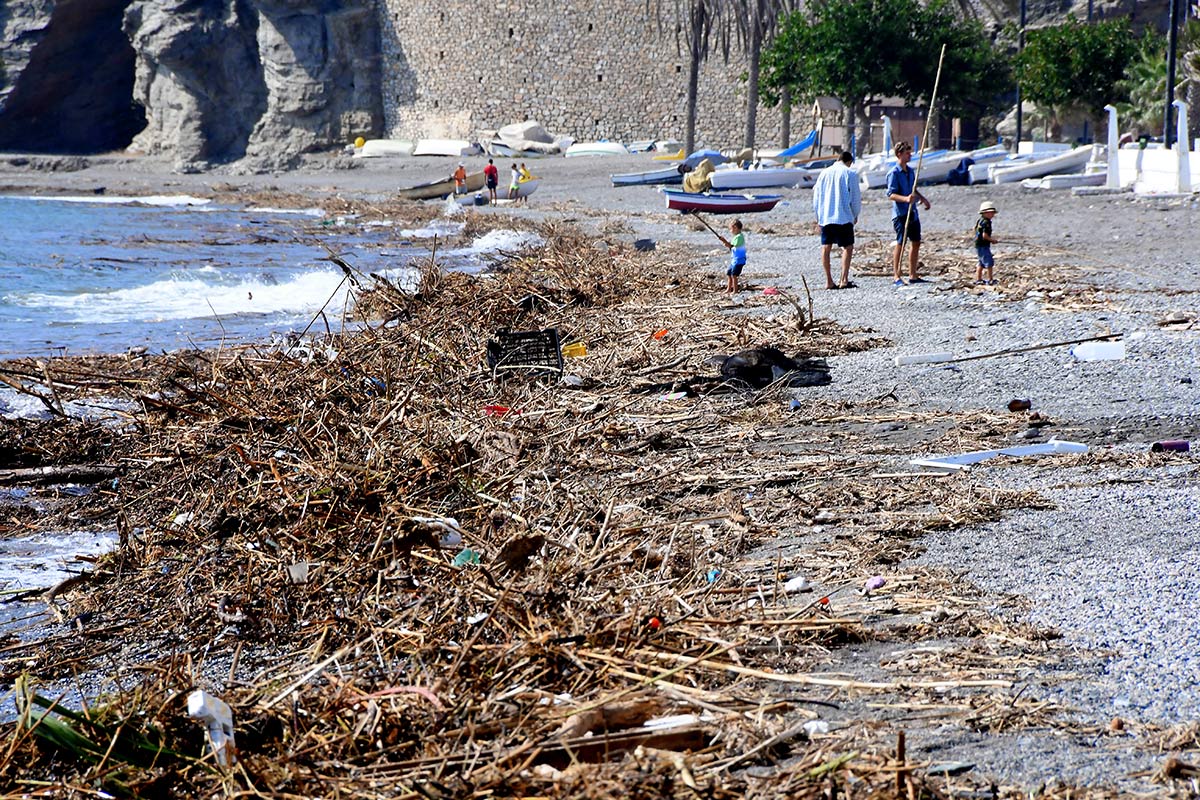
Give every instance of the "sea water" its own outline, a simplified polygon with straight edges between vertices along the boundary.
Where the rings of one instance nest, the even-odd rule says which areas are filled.
[[[216,207],[201,200],[183,197],[141,198],[135,203],[32,198],[0,197],[0,358],[126,351],[135,346],[157,351],[266,338],[271,331],[301,324],[325,305],[336,315],[346,303],[341,271],[323,258],[322,241],[340,249],[346,245],[337,236],[310,235],[316,216]],[[368,247],[356,253],[366,270],[377,269],[379,256]]]
[[[224,208],[202,199],[179,196],[112,198],[101,195],[75,198],[0,197],[0,358],[116,353],[143,346],[153,352],[269,340],[273,334],[303,329],[324,313],[315,330],[341,329],[349,291],[342,270],[328,260],[329,252],[338,254],[364,275],[375,272],[404,284],[413,280],[412,260],[428,255],[431,237],[459,234],[464,224],[448,217],[418,229],[400,229],[386,222],[358,226],[352,219],[327,218],[317,209]],[[517,248],[530,241],[528,236],[500,230],[456,249],[439,248],[439,263],[448,268],[479,269],[481,256],[492,250]]]

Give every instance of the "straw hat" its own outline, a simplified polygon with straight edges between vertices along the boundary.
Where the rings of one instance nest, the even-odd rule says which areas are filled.
[[[997,209],[993,202],[986,200],[980,203],[979,212],[981,214],[987,211],[997,212]]]

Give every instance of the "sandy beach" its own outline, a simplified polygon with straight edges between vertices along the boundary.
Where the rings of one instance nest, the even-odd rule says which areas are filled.
[[[782,790],[779,776],[806,774],[853,750],[871,764],[863,779],[887,782],[898,731],[906,735],[909,780],[952,797],[998,785],[1011,797],[1045,786],[1050,797],[1072,790],[1195,794],[1195,774],[1166,764],[1200,762],[1200,630],[1194,621],[1200,574],[1195,465],[1189,452],[1151,453],[1154,441],[1199,439],[1200,202],[1194,197],[1081,196],[1009,186],[929,187],[922,254],[927,285],[892,286],[890,205],[879,190],[865,195],[853,270],[856,290],[825,291],[808,190],[790,190],[774,212],[746,216],[750,256],[742,293],[722,296],[724,249],[698,222],[670,211],[653,187],[612,188],[609,174],[651,168],[643,156],[528,161],[543,183],[527,205],[466,209],[487,225],[536,227],[550,242],[563,225],[604,243],[579,248],[620,259],[615,276],[636,276],[635,306],[625,311],[602,273],[593,276],[600,321],[578,322],[592,353],[569,368],[626,433],[553,475],[523,478],[522,497],[629,447],[622,492],[580,500],[580,520],[602,499],[594,549],[617,527],[649,537],[644,547],[665,552],[641,579],[668,582],[682,507],[728,520],[694,525],[712,548],[687,566],[742,604],[734,614],[767,618],[768,597],[788,610],[744,639],[741,630],[714,625],[703,636],[742,684],[707,684],[682,675],[663,696],[695,713],[725,714],[726,739],[763,714],[776,714],[774,733],[746,733],[744,750],[797,739],[784,731],[813,718],[825,723],[779,759],[695,762],[703,785],[750,796],[818,796],[825,772]],[[0,191],[9,194],[187,194],[230,202],[384,205],[395,189],[450,174],[453,159],[313,157],[307,169],[277,174],[171,173],[162,161],[115,156],[80,159],[0,157]],[[706,369],[704,359],[757,345],[828,359],[832,383],[788,390],[671,399],[657,406],[621,405],[648,381],[666,382],[645,400]],[[329,653],[300,635],[241,643],[220,614],[204,633],[215,655],[204,675],[229,674],[215,690],[244,689],[244,707],[267,707],[245,673],[263,676],[293,645],[311,647],[313,671],[297,667],[298,685],[326,681]],[[26,668],[61,680],[70,669],[52,656],[62,642],[85,642],[88,626],[66,624],[80,612],[99,613],[83,587],[54,599],[60,614],[28,659],[4,661],[5,679]],[[1047,442],[1054,439],[1086,444],[1089,453],[991,459],[954,475],[924,472],[911,459]],[[996,203],[996,287],[975,286],[970,232],[982,199]],[[824,596],[840,631],[771,642],[762,630],[811,613]],[[1120,333],[1125,358],[1081,362],[1061,343]],[[636,487],[654,479],[655,444],[673,439],[662,458],[685,491],[659,502]],[[159,543],[114,572],[144,588],[172,545]],[[545,586],[570,587],[567,551],[549,547],[534,563]],[[518,461],[544,445],[570,449],[580,436],[532,427]],[[129,684],[161,645],[126,632]],[[559,409],[584,403],[531,387],[522,399]],[[571,797],[571,779],[540,774],[526,785]],[[896,366],[896,355],[953,352],[951,362]],[[814,586],[797,599],[782,597],[780,583],[804,575]],[[387,409],[362,410],[375,436],[390,428]],[[671,352],[652,350],[645,337],[659,327],[670,332]],[[190,418],[183,411],[158,408],[163,431]],[[617,649],[631,659],[651,659],[640,640]],[[629,246],[641,237],[656,240],[656,252],[636,255]],[[253,471],[273,457],[266,449],[238,468]],[[32,755],[22,763],[32,776],[47,774]],[[570,517],[547,499],[546,520]],[[1030,399],[1030,411],[1009,412],[1012,399]],[[571,315],[556,308],[551,316],[570,329]],[[454,679],[439,677],[434,690],[449,693]],[[636,782],[605,774],[610,789]],[[773,684],[770,673],[808,676]],[[418,731],[425,719],[414,711],[405,721]],[[794,324],[810,301],[813,318]],[[447,393],[467,383],[447,376]],[[108,667],[84,661],[94,677]],[[772,698],[790,707],[764,711]],[[883,587],[861,591],[877,575]]]

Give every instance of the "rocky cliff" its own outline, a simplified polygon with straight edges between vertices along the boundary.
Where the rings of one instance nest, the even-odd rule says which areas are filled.
[[[145,124],[145,112],[132,98],[135,53],[122,30],[122,16],[127,0],[10,0],[0,5],[0,149],[29,151],[89,153],[123,147]]]
[[[379,134],[382,123],[378,27],[373,0],[10,0],[1,6],[0,147],[35,152],[99,152],[127,146],[142,152],[173,155],[183,169],[248,157],[256,167],[282,167],[307,151],[324,150],[358,136]]]

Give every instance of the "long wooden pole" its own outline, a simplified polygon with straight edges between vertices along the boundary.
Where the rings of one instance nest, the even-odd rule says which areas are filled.
[[[706,227],[724,243],[726,243],[726,239],[703,218],[700,215],[698,211],[693,211],[692,214]]]
[[[926,123],[921,141],[921,150],[918,156],[918,163],[914,174],[911,194],[917,194],[917,187],[922,166],[924,153],[927,148],[930,124],[933,119],[945,52],[947,46],[943,44],[941,50],[932,94],[928,110]],[[902,271],[909,224],[913,213],[913,208],[915,200],[909,203],[902,232],[902,239],[899,247],[898,262],[899,267]]]

